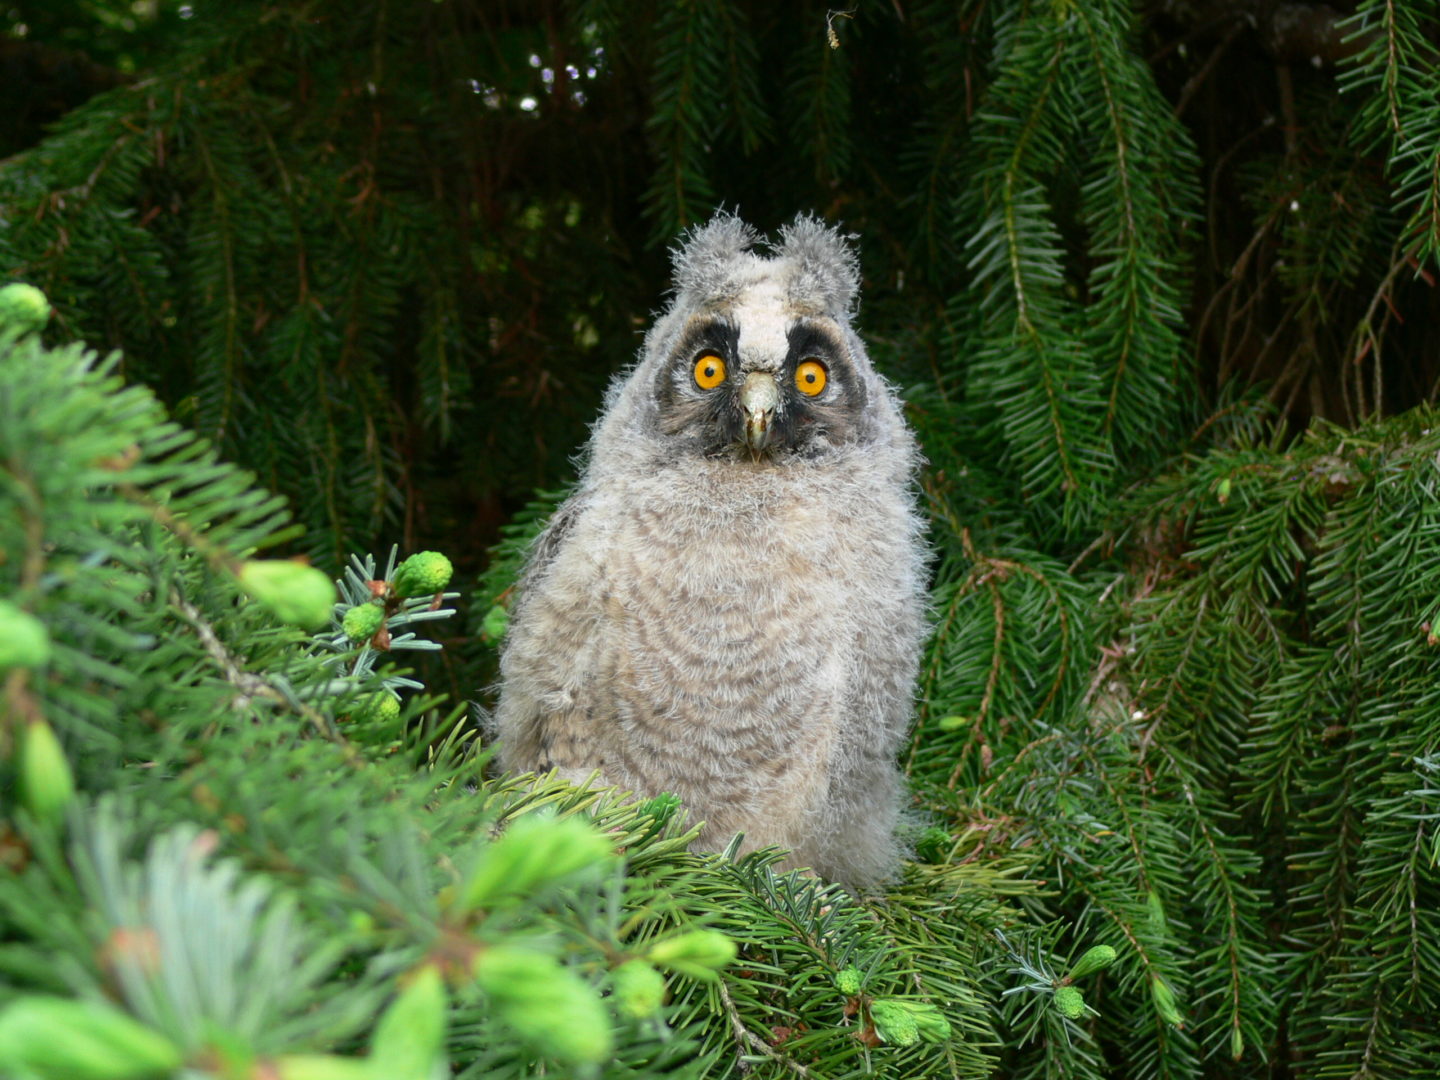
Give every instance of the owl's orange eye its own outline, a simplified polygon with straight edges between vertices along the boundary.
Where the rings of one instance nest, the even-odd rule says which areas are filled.
[[[704,353],[696,362],[694,369],[694,378],[697,385],[703,389],[709,390],[719,386],[726,378],[726,366],[724,360],[714,353]]]
[[[808,396],[817,396],[824,390],[827,380],[827,369],[824,364],[817,360],[811,359],[803,362],[797,366],[795,373],[795,384],[800,391]]]

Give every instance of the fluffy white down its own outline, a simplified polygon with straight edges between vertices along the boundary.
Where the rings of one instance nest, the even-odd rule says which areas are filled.
[[[515,605],[502,663],[502,690],[495,718],[502,765],[510,769],[556,769],[578,781],[599,769],[602,782],[647,795],[673,791],[706,826],[698,845],[714,851],[743,831],[745,850],[774,844],[791,850],[789,862],[863,890],[892,876],[900,855],[893,834],[904,787],[894,760],[910,722],[914,681],[923,637],[926,557],[912,486],[918,452],[890,387],[874,372],[850,321],[859,273],[846,240],[813,219],[802,218],[786,229],[772,258],[749,251],[755,234],[734,217],[721,217],[691,236],[676,254],[677,295],[647,337],[638,363],[614,384],[592,438],[580,487],[538,542]],[[780,370],[789,328],[800,318],[832,324],[849,353],[849,370],[864,383],[867,417],[855,436],[803,457],[705,456],[663,433],[656,387],[691,316],[718,311],[739,326],[739,352],[748,368]]]

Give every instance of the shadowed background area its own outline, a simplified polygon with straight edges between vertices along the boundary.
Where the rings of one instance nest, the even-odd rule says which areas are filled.
[[[907,388],[924,384],[939,427],[983,430],[971,464],[1047,503],[1032,523],[1047,540],[1069,536],[1124,479],[1162,459],[1219,404],[1248,389],[1269,397],[1296,426],[1317,415],[1342,422],[1428,400],[1435,390],[1435,293],[1405,240],[1412,208],[1433,210],[1433,189],[1386,165],[1388,150],[1425,118],[1401,115],[1411,103],[1344,89],[1363,80],[1352,55],[1379,34],[1342,24],[1349,7],[1244,1],[1089,5],[1076,27],[1009,3],[865,3],[843,13],[812,3],[329,3],[9,2],[0,7],[0,157],[0,270],[44,287],[60,309],[53,334],[126,350],[126,373],[158,388],[179,415],[294,501],[308,527],[305,549],[328,566],[383,539],[446,547],[470,570],[529,491],[563,479],[610,376],[630,360],[666,279],[664,249],[680,229],[725,204],[766,230],[811,209],[859,234],[865,278],[862,326],[883,369]]]

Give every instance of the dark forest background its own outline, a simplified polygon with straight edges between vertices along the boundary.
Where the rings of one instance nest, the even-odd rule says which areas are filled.
[[[376,815],[352,829],[350,852],[410,881],[408,904],[434,908],[455,837],[534,804],[474,771],[467,706],[492,681],[505,604],[526,544],[564,489],[609,380],[631,360],[668,284],[668,246],[720,206],[767,230],[812,211],[856,234],[864,278],[859,326],[879,367],[900,387],[930,463],[920,481],[937,551],[934,623],[907,766],[921,820],[916,860],[889,900],[850,904],[802,880],[686,862],[660,820],[553,793],[542,800],[628,828],[635,854],[618,898],[546,924],[566,966],[608,993],[650,886],[677,899],[655,926],[719,925],[741,940],[745,975],[671,974],[673,1043],[629,1027],[604,1075],[722,1075],[744,1056],[763,1075],[1433,1077],[1440,1066],[1437,837],[1440,712],[1433,620],[1440,614],[1440,293],[1440,14],[1433,0],[1043,0],[865,0],[851,8],[719,0],[192,0],[0,0],[0,279],[39,286],[56,309],[43,338],[58,373],[88,344],[245,474],[155,474],[152,497],[100,474],[53,469],[56,505],[109,490],[144,512],[124,525],[179,591],[136,586],[125,619],[195,637],[117,690],[82,659],[145,651],[97,630],[110,577],[79,594],[65,551],[88,573],[125,561],[104,542],[44,531],[28,479],[12,482],[16,526],[0,526],[0,582],[76,652],[7,700],[10,720],[54,723],[86,793],[127,792],[165,810],[94,809],[134,859],[148,830],[236,820],[223,850],[299,891],[305,912],[363,918],[344,967],[292,999],[296,1013],[364,967],[368,990],[345,1007],[373,1017],[401,970],[475,924],[446,905],[421,934],[324,850],[321,806],[282,805],[294,835],[267,834],[254,777],[327,776],[334,809],[391,801],[436,866],[395,870]],[[336,672],[231,608],[208,575],[249,554],[266,529],[225,524],[252,485],[283,495],[300,525],[265,542],[338,575],[352,554],[443,550],[455,563],[460,615],[431,629],[444,650],[408,654],[413,681],[367,651],[344,677],[404,697],[404,720],[344,735],[299,687],[334,687]],[[522,1075],[550,1050],[502,987],[463,1007],[453,979],[447,1058],[460,1076]],[[45,381],[16,367],[0,454],[13,478],[48,475],[37,455],[78,429],[64,405],[81,374]],[[86,901],[32,837],[29,895],[0,892],[0,959],[23,986],[58,987],[29,949],[84,949],[35,930],[41,881],[56,881],[80,927]],[[956,1038],[901,1052],[875,1033],[869,989],[835,998],[836,971],[857,962],[884,992],[941,1001]],[[1120,954],[1078,1019],[1052,1007],[1066,962],[1097,941]],[[363,1025],[318,1024],[251,1056],[369,1046]],[[482,794],[465,804],[407,787],[413,770]],[[118,403],[87,422],[148,448]],[[92,982],[147,1021],[99,959]],[[171,1032],[197,1069],[215,1044]],[[240,672],[284,679],[257,697]],[[254,712],[245,736],[213,735]]]
[[[1042,304],[1035,367],[1064,369],[1059,416],[1074,428],[1025,448],[1018,418],[1001,437],[1017,465],[1062,447],[1084,458],[1103,419],[1131,455],[1093,498],[1154,467],[1213,413],[1240,396],[1265,397],[1296,432],[1316,417],[1345,424],[1430,401],[1436,386],[1435,298],[1422,215],[1434,212],[1424,170],[1422,116],[1387,73],[1364,70],[1356,54],[1383,44],[1346,6],[1229,1],[1147,4],[866,3],[846,11],[813,4],[574,3],[57,3],[6,4],[0,139],[5,170],[5,271],[47,289],[59,311],[52,333],[127,351],[126,373],[157,388],[176,414],[296,503],[313,557],[335,566],[346,551],[398,538],[406,548],[444,543],[471,570],[530,492],[564,480],[609,378],[629,361],[668,281],[666,249],[682,229],[725,205],[767,231],[810,209],[858,234],[865,270],[864,325],[893,380],[990,415],[1010,399],[983,357],[1010,325],[974,311],[986,290],[1014,290],[989,260],[986,226],[1014,208],[1025,283]],[[1099,382],[1129,333],[1145,371],[1112,404]],[[1090,335],[1093,358],[1056,360],[1065,334]],[[1065,41],[1044,21],[1080,12]],[[1423,64],[1431,27],[1414,27]],[[1134,244],[1126,263],[1106,244]]]

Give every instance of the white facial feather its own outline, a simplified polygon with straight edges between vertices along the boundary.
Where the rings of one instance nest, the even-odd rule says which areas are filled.
[[[788,351],[787,334],[789,327],[783,282],[766,277],[745,288],[729,311],[740,329],[738,348],[742,372],[755,371],[779,372]]]

